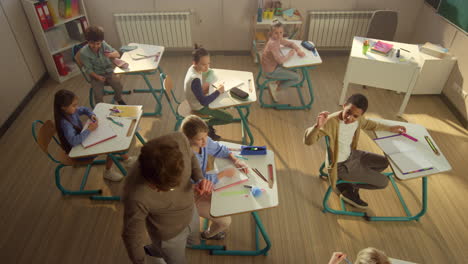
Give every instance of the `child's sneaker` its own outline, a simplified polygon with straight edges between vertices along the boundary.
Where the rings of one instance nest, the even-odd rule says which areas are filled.
[[[355,207],[362,209],[367,209],[368,205],[368,204],[360,199],[359,196],[358,192],[350,190],[346,190],[341,193],[340,198],[347,203]]]
[[[127,169],[132,167],[135,162],[137,161],[137,157],[135,156],[129,156],[128,159],[124,160],[121,161],[121,162]]]
[[[278,86],[276,82],[269,82],[268,84],[270,93],[272,98],[274,102],[278,102],[277,94],[277,90]]]
[[[223,232],[220,232],[213,236],[209,237],[207,236],[206,231],[205,231],[200,234],[202,235],[200,235],[203,240],[221,240],[225,238],[226,234],[226,233],[222,231]]]
[[[124,100],[120,99],[122,100],[117,101],[119,105],[127,105]]]
[[[109,180],[112,181],[121,181],[123,179],[123,175],[120,173],[111,168],[112,169],[108,169],[110,170],[105,169],[104,174],[104,178]]]

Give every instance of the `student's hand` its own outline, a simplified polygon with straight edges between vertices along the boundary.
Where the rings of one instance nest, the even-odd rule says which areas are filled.
[[[296,51],[292,49],[288,52],[288,56],[289,58],[293,56],[295,56],[293,55],[297,52]]]
[[[98,125],[98,122],[91,122],[93,123],[89,123],[87,130],[91,131],[91,132],[97,129]]]
[[[220,85],[219,85],[217,89],[220,93],[224,93],[225,91],[224,87],[224,83]]]
[[[391,132],[396,133],[406,133],[406,128],[403,126],[391,126],[390,129]]]
[[[209,91],[210,83],[205,83],[207,82],[203,83],[202,88],[203,94],[205,94],[205,95],[209,93]]]
[[[297,53],[299,57],[304,57],[306,54],[301,50],[300,49]]]
[[[206,179],[202,179],[196,186],[195,191],[200,195],[211,194],[211,193],[213,189],[213,183],[210,181]]]
[[[92,115],[90,119],[92,120],[90,121],[97,122],[98,120],[96,116],[97,115]]]
[[[104,76],[98,75],[95,77],[98,81],[103,82],[105,82],[106,78]]]
[[[337,264],[339,263],[346,258],[346,254],[345,254],[341,252],[334,252],[328,264]]]
[[[249,172],[248,169],[247,164],[246,164],[242,161],[240,159],[234,158],[233,160],[234,164],[236,167],[236,168],[240,169],[243,173],[247,174]]]
[[[317,119],[316,124],[316,125],[318,128],[322,128],[328,120],[328,116],[330,113],[326,111],[322,112],[318,115]]]

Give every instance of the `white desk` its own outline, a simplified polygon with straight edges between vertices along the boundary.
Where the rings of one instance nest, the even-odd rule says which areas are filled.
[[[271,150],[267,150],[267,155],[253,155],[243,156],[249,160],[243,160],[249,168],[257,168],[266,178],[269,175],[267,165],[273,164],[274,183],[271,189],[269,188],[268,184],[258,176],[250,169],[248,174],[249,178],[247,182],[228,188],[213,192],[212,197],[210,214],[215,217],[217,217],[229,215],[254,211],[278,206],[278,195],[276,169],[274,159],[274,154]],[[265,190],[260,197],[254,198],[249,192],[249,190],[242,185],[250,185],[258,187]],[[233,165],[231,161],[226,159],[215,159],[215,168],[223,168],[229,165]],[[240,148],[241,145],[227,142],[221,142],[222,144],[235,149]],[[233,151],[233,153],[240,153],[237,151]],[[241,195],[240,193],[244,191]]]
[[[405,126],[407,130],[407,134],[417,139],[418,147],[425,148],[431,155],[424,157],[433,164],[434,168],[430,170],[404,175],[400,171],[395,164],[391,159],[389,159],[391,167],[392,167],[395,175],[399,180],[406,180],[432,175],[451,170],[451,166],[434,140],[430,135],[426,128],[420,125],[416,124],[407,123],[390,120],[371,119],[378,122],[389,125],[398,125]],[[437,149],[441,155],[436,155],[432,150],[425,139],[424,136],[428,136]],[[376,137],[383,137],[395,134],[394,133],[385,131],[375,131]]]
[[[128,46],[137,46],[138,48],[134,50],[123,53],[121,59],[128,63],[129,65],[128,69],[122,69],[118,67],[114,68],[114,73],[118,74],[140,72],[149,71],[153,71],[157,69],[162,58],[165,48],[162,46],[149,45],[143,44],[133,43],[129,43]],[[152,57],[144,59],[134,60],[132,57],[132,55],[140,53],[143,51],[147,54],[152,54],[160,52],[160,56],[159,56],[156,61],[155,57]]]
[[[136,106],[140,108],[140,112],[137,119],[133,122],[133,120],[126,118],[120,118],[116,117],[113,119],[124,124],[123,128],[117,125],[106,118],[110,111],[108,110],[115,106],[114,105],[105,103],[98,103],[93,111],[96,115],[101,126],[103,125],[111,127],[118,136],[93,146],[85,148],[80,144],[72,148],[69,154],[70,158],[78,158],[90,156],[94,156],[103,154],[121,152],[125,151],[129,149],[139,123],[142,113],[141,106]],[[134,123],[131,130],[128,134],[131,124]]]
[[[305,53],[305,57],[300,57],[296,52],[293,57],[286,61],[282,66],[286,68],[294,68],[311,66],[318,65],[322,63],[322,61],[317,49],[315,49],[315,53],[304,48],[301,44],[302,40],[287,40],[292,42],[299,47],[301,51]],[[282,47],[281,52],[285,55],[289,52],[290,48],[286,47]],[[313,42],[309,41],[311,43],[315,45]]]
[[[248,122],[248,117],[250,113],[250,105],[257,100],[254,77],[252,72],[220,69],[213,69],[215,77],[215,81],[220,81],[232,79],[238,79],[244,82],[242,85],[238,86],[238,88],[250,94],[249,95],[248,99],[244,101],[236,99],[231,96],[228,91],[226,91],[218,96],[213,102],[209,104],[209,109],[223,109],[233,107],[238,111],[241,120],[236,120],[241,122],[242,126],[243,143],[247,144],[246,140],[244,136],[244,130],[246,131],[250,141],[249,144],[252,145],[254,141]],[[214,88],[210,86],[210,94],[214,92]],[[243,109],[246,109],[244,114]]]
[[[417,81],[419,69],[418,61],[419,59],[419,49],[417,45],[386,41],[385,42],[394,45],[394,52],[387,56],[380,55],[369,51],[365,54],[362,53],[363,41],[369,38],[358,37],[354,37],[350,56],[348,62],[348,64],[344,79],[342,92],[340,97],[339,104],[343,104],[345,99],[349,83],[353,83],[381,88],[406,93],[400,108],[398,115],[402,115]],[[401,58],[406,60],[402,62],[396,56],[396,48],[403,48],[410,51],[410,53],[401,50]],[[369,39],[371,48],[377,40]]]
[[[159,89],[154,89],[152,85],[147,76],[155,74],[158,72],[163,73],[163,72],[159,64],[162,58],[165,48],[163,46],[159,46],[135,43],[129,43],[128,46],[137,46],[138,48],[134,50],[126,52],[122,55],[121,59],[128,63],[129,67],[126,69],[121,69],[117,67],[114,69],[114,73],[117,74],[140,75],[144,80],[148,88],[149,89],[134,89],[133,91],[137,93],[151,93],[156,102],[156,104],[154,112],[146,112],[142,114],[145,116],[154,116],[161,115],[162,109],[161,99],[163,95],[162,87]],[[151,57],[144,59],[133,60],[132,56],[142,53],[142,51],[146,54],[154,54],[160,52],[159,57]]]
[[[248,182],[222,190],[213,192],[212,194],[210,215],[216,216],[222,216],[250,212],[254,219],[256,226],[255,232],[256,250],[249,251],[237,250],[211,250],[211,254],[216,255],[236,255],[249,256],[266,255],[271,247],[271,243],[267,233],[263,226],[261,220],[256,211],[264,209],[278,206],[278,196],[276,167],[274,160],[274,152],[268,149],[267,155],[251,156],[244,156],[249,159],[244,161],[249,167],[256,168],[266,177],[270,177],[269,176],[267,167],[270,163],[273,167],[273,173],[274,183],[271,190],[266,183],[251,170],[250,170]],[[264,190],[260,197],[255,198],[249,193],[247,188],[243,187],[244,184],[257,186]],[[221,168],[232,162],[224,159],[215,159],[215,166]],[[261,234],[266,244],[264,248],[260,250],[259,239],[259,233]],[[238,149],[241,145],[227,142],[221,142],[231,148]]]

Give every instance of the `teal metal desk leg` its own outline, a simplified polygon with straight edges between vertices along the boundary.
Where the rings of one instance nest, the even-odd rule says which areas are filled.
[[[264,255],[266,256],[271,247],[271,243],[268,235],[262,224],[260,217],[259,217],[257,212],[250,212],[253,217],[256,224],[256,250],[254,251],[229,250],[212,250],[211,253],[213,255],[228,255],[249,256],[255,256]],[[259,230],[266,244],[266,246],[262,249],[258,249],[259,245],[258,236],[258,232]]]
[[[136,136],[143,145],[146,143],[145,139],[138,133],[140,132],[136,132],[135,134]]]
[[[154,71],[129,74],[130,75],[138,75],[142,76],[146,83],[148,87],[148,89],[134,89],[135,94],[136,93],[151,93],[157,103],[155,107],[155,112],[143,113],[143,116],[154,116],[161,115],[162,110],[162,106],[161,101],[163,94],[163,88],[159,89],[154,89],[147,77],[148,75],[152,75],[157,74],[157,70],[158,71],[163,74],[162,68],[158,66],[158,69]]]
[[[309,69],[313,69],[316,67],[300,67],[303,77],[307,82],[307,84],[310,96],[310,100],[306,105],[303,99],[303,97],[299,87],[296,86],[302,104],[303,105],[299,106],[279,105],[275,107],[276,109],[281,110],[295,110],[310,109],[313,103],[314,99],[312,84],[308,71]],[[302,84],[303,80],[300,81],[298,85]]]
[[[235,107],[239,114],[241,121],[242,131],[243,137],[242,135],[242,140],[244,145],[247,144],[246,139],[244,135],[244,129],[247,134],[249,138],[249,142],[248,145],[253,145],[254,141],[254,138],[251,132],[247,118],[250,113],[250,105],[246,105],[244,106],[237,106]],[[243,113],[242,109],[246,109],[246,114]]]

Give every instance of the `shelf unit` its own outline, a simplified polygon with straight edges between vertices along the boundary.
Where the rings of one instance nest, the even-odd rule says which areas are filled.
[[[72,39],[67,29],[67,24],[85,18],[89,26],[89,21],[86,12],[85,6],[83,0],[78,0],[79,8],[79,14],[69,18],[64,18],[59,16],[58,7],[58,0],[53,0],[45,1],[45,3],[49,2],[53,9],[57,19],[56,23],[52,26],[46,29],[43,29],[39,18],[36,12],[35,5],[39,3],[39,1],[29,0],[22,0],[22,4],[29,21],[32,30],[41,53],[44,62],[51,78],[60,83],[61,83],[81,73],[74,63],[73,63],[71,50],[74,45],[85,42],[84,36],[79,39]],[[69,70],[67,75],[60,75],[55,63],[53,56],[59,53],[63,55],[64,62]]]
[[[301,38],[302,32],[302,27],[303,23],[302,19],[297,21],[289,21],[285,20],[282,16],[274,16],[273,19],[264,19],[263,17],[261,22],[257,22],[257,16],[255,15],[252,20],[252,30],[253,34],[252,38],[256,41],[256,49],[252,46],[251,52],[255,63],[258,63],[255,53],[258,52],[261,56],[264,46],[268,40],[268,33],[273,22],[273,20],[277,20],[284,26],[286,35],[285,34],[285,38],[289,38],[292,32],[296,32],[294,39],[298,39]]]

